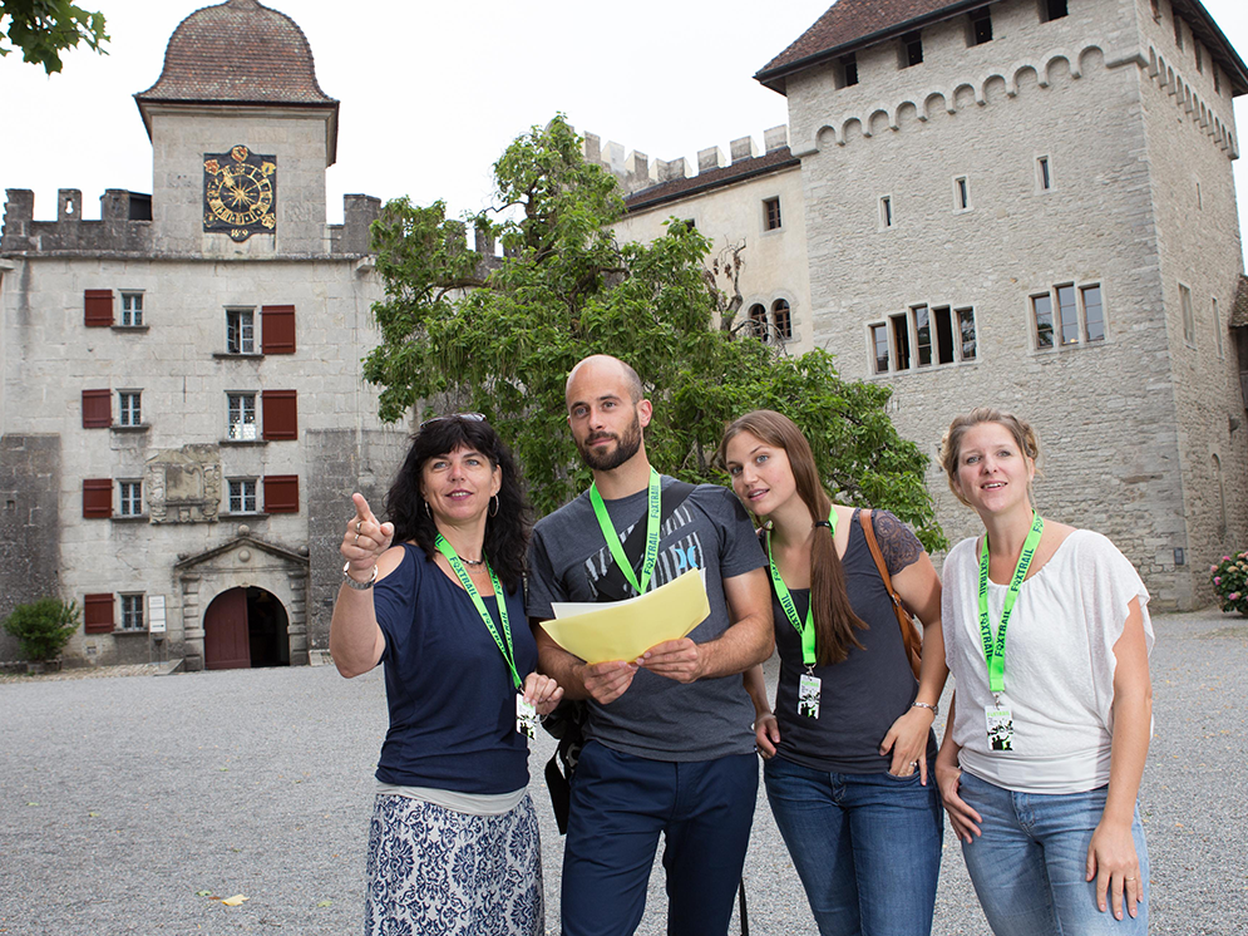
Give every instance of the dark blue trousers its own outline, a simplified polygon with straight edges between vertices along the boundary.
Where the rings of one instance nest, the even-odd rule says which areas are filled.
[[[698,762],[663,762],[623,754],[591,741],[583,750],[574,775],[562,878],[562,924],[564,936],[630,936],[643,917],[649,877],[661,832],[665,835],[664,861],[669,905],[667,932],[673,936],[725,936],[743,866],[757,796],[758,768],[754,753]]]

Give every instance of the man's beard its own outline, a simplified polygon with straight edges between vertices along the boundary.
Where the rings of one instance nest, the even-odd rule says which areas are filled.
[[[634,420],[622,436],[616,437],[618,445],[612,450],[600,452],[590,447],[590,439],[586,439],[585,443],[578,443],[578,449],[585,464],[593,470],[606,471],[615,469],[630,459],[639,451],[642,441],[642,433],[639,418],[634,414]],[[601,439],[604,435],[600,434],[590,438]]]

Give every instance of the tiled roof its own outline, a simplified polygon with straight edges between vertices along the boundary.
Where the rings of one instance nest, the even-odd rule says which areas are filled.
[[[222,102],[315,105],[337,105],[337,101],[327,96],[317,83],[312,52],[304,33],[290,17],[252,0],[230,0],[198,10],[182,21],[168,41],[162,75],[152,87],[134,96],[138,102]]]
[[[785,93],[785,77],[809,67],[913,29],[987,5],[987,0],[837,0],[810,28],[755,75],[756,80],[779,93]],[[1236,94],[1248,93],[1248,69],[1199,0],[1173,0],[1190,27],[1227,73]]]
[[[676,179],[633,193],[625,199],[627,210],[631,212],[648,208],[695,194],[787,168],[800,165],[800,159],[792,155],[788,146],[783,146],[763,155],[737,161],[728,166],[699,172],[696,176]]]
[[[1231,327],[1248,327],[1248,276],[1241,275],[1236,296],[1229,323]]]

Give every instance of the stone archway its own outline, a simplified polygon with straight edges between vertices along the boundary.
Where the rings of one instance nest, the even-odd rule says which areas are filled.
[[[289,617],[280,600],[268,590],[252,586],[231,588],[217,595],[204,613],[204,668],[209,669],[252,668],[290,665]]]

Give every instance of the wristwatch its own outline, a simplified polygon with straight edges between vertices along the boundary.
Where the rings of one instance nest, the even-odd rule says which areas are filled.
[[[931,704],[916,701],[912,703],[911,707],[916,707],[930,710],[932,713],[934,718],[938,716],[939,712],[939,703]],[[360,588],[364,586],[356,586]]]
[[[376,580],[377,574],[377,566],[374,565],[369,579],[365,582],[361,582],[349,575],[350,565],[349,561],[343,566],[343,574],[344,584],[353,589],[361,591],[368,590],[372,588]]]

